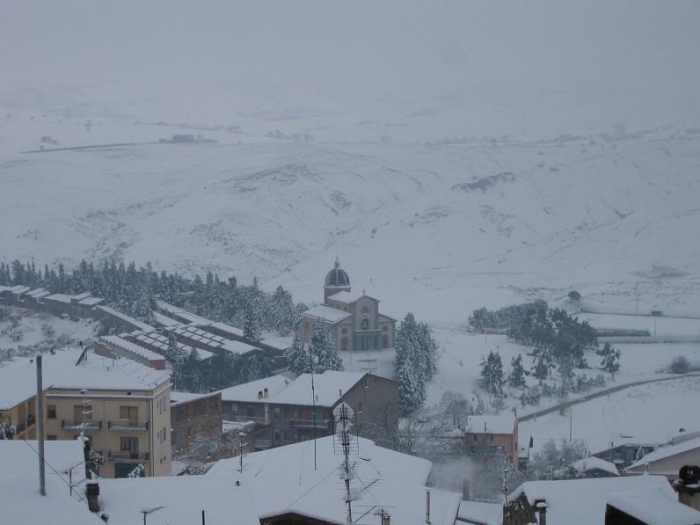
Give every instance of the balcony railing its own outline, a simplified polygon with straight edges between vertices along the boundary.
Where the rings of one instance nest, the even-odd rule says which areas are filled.
[[[149,452],[141,452],[143,453],[125,451],[115,452],[110,451],[108,454],[108,461],[113,462],[141,462],[149,460]]]
[[[297,428],[313,428],[324,429],[328,429],[330,420],[319,418],[317,418],[315,422],[312,418],[306,419],[290,419],[290,426]]]
[[[108,429],[111,431],[146,432],[149,428],[149,421],[138,421],[120,420],[118,421],[110,421],[108,424]]]
[[[83,423],[82,421],[62,420],[61,425],[62,430],[79,430],[83,429],[87,432],[101,431],[102,427],[102,420],[90,420]]]

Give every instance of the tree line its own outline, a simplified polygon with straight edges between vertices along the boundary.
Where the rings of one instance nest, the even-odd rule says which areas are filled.
[[[76,294],[88,292],[97,297],[104,298],[114,309],[148,324],[154,324],[155,299],[160,299],[212,320],[243,326],[245,334],[251,342],[259,341],[261,330],[275,331],[285,336],[292,332],[297,314],[307,308],[304,304],[295,304],[290,292],[280,286],[271,294],[259,289],[256,278],[251,285],[240,285],[234,276],[222,281],[218,275],[208,271],[203,279],[198,273],[191,280],[177,273],[156,272],[150,262],[138,268],[134,262],[126,264],[122,261],[106,260],[99,266],[82,259],[77,267],[68,272],[61,262],[56,266],[45,265],[43,269],[37,269],[33,261],[24,264],[16,259],[10,265],[0,261],[0,285],[10,286],[21,285],[45,289],[53,293]]]

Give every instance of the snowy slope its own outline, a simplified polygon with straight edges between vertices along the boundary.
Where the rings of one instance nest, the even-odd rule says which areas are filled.
[[[557,299],[574,287],[590,299],[631,307],[639,289],[641,304],[692,309],[698,300],[698,250],[700,246],[697,163],[700,135],[683,132],[658,133],[610,141],[589,139],[496,145],[468,144],[444,146],[356,144],[309,144],[275,141],[240,144],[143,145],[110,149],[0,155],[2,229],[0,239],[4,260],[34,258],[38,263],[116,257],[189,273],[210,268],[222,274],[289,286],[301,300],[319,300],[321,281],[337,253],[356,287],[370,288],[396,316],[412,307],[431,320],[456,320],[475,307],[535,296]]]

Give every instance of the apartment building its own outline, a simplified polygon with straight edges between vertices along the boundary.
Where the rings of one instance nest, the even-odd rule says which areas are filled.
[[[134,470],[144,476],[170,476],[171,449],[170,436],[170,378],[167,372],[152,369],[128,359],[111,359],[80,349],[69,349],[52,355],[46,354],[43,359],[44,432],[47,440],[75,440],[82,432],[90,441],[92,448],[101,454],[104,460],[98,471],[101,477],[125,477]],[[34,359],[20,359],[0,368],[0,405],[4,410],[0,415],[9,417],[18,430],[16,437],[36,438],[36,372]],[[25,426],[20,433],[19,427],[24,422]]]

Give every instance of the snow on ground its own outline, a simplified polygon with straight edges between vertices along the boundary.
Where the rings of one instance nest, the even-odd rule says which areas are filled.
[[[519,439],[525,444],[532,435],[534,442],[534,449],[538,450],[549,439],[568,439],[571,424],[573,438],[583,440],[592,453],[625,443],[641,443],[658,444],[666,442],[683,428],[687,431],[697,430],[700,420],[700,405],[694,402],[695,396],[700,395],[700,378],[695,377],[655,383],[634,387],[574,406],[573,413],[568,410],[563,416],[556,412],[519,424]]]
[[[95,337],[95,323],[87,320],[73,321],[54,316],[47,313],[40,313],[25,309],[18,308],[2,307],[11,316],[17,318],[17,327],[13,328],[11,318],[0,319],[0,353],[11,349],[15,349],[19,346],[30,346],[48,339],[43,327],[50,327],[53,331],[52,340],[59,340],[69,338],[74,341],[86,341]],[[14,341],[11,334],[21,332],[21,338]]]

